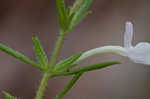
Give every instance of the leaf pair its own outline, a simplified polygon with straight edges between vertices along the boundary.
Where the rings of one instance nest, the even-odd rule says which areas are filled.
[[[0,50],[1,50],[6,53],[24,62],[28,64],[30,64],[35,67],[39,68],[41,70],[45,69],[48,63],[48,60],[46,55],[43,49],[41,44],[40,43],[39,39],[37,37],[33,37],[32,42],[33,40],[34,47],[34,51],[36,55],[38,62],[38,63],[35,62],[30,59],[22,54],[6,46],[2,44],[0,44]]]
[[[62,61],[61,61],[55,65],[55,68],[53,69],[53,73],[61,72],[68,71],[66,70],[73,68],[71,67],[78,65],[74,62],[82,55],[82,53],[79,53],[75,54],[75,55],[68,58]]]
[[[105,63],[95,64],[88,66],[81,67],[77,69],[70,71],[72,72],[67,72],[59,73],[52,75],[53,77],[56,76],[63,76],[70,75],[74,75],[74,77],[72,79],[61,92],[57,95],[55,99],[61,99],[73,86],[76,82],[81,76],[84,72],[95,70],[103,68],[114,64],[119,64],[119,62],[103,62]]]
[[[6,53],[24,62],[28,64],[30,64],[35,67],[40,68],[39,64],[38,64],[31,60],[29,58],[18,52],[2,44],[0,44],[0,50],[1,50]]]

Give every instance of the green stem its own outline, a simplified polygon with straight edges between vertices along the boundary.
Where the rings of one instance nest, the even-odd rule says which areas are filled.
[[[48,83],[49,78],[50,80],[50,75],[46,73],[43,75],[42,81],[41,79],[41,83],[36,95],[35,99],[42,99],[44,92]]]
[[[66,35],[66,32],[60,32],[60,34],[56,43],[56,46],[52,54],[51,59],[49,65],[49,70],[51,70],[56,63],[57,56],[58,56],[61,48],[63,44],[65,35]]]
[[[83,73],[81,72],[80,72],[76,74],[75,75],[73,78],[65,88],[56,96],[56,99],[61,99],[73,86]]]
[[[65,37],[66,32],[61,32],[56,43],[56,46],[51,57],[50,64],[49,62],[49,67],[47,68],[47,72],[46,70],[41,81],[41,83],[37,92],[35,99],[42,99],[44,92],[48,83],[48,81],[51,77],[51,71],[54,66],[55,66],[56,60],[62,46],[64,39],[64,35]]]

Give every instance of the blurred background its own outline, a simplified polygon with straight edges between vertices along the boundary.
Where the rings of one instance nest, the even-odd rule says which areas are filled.
[[[129,20],[134,23],[134,38],[134,45],[139,42],[144,41],[150,41],[150,1],[148,0],[94,0],[94,1],[90,9],[94,12],[86,18],[81,24],[77,26],[75,30],[67,35],[59,59],[63,59],[72,55],[80,51],[85,51],[97,47],[105,45],[123,45],[123,39],[124,25],[125,21]],[[36,60],[33,52],[32,39],[31,39],[36,31],[48,55],[50,56],[53,49],[58,31],[57,16],[55,0],[0,0],[0,42],[24,54],[34,60]],[[150,67],[146,65],[137,64],[133,63],[128,59],[112,54],[106,54],[102,55],[97,55],[90,58],[82,63],[82,65],[97,63],[104,61],[120,60],[123,63],[121,65],[117,65],[100,70],[95,71],[87,73],[83,75],[72,89],[67,93],[63,99],[150,99],[150,76]],[[4,53],[0,51],[0,91],[7,91],[20,99],[33,99],[34,97],[42,76],[39,70],[36,69],[31,66],[19,61]],[[54,78],[50,80],[45,94],[44,99],[54,99],[55,95],[61,90],[62,90],[72,77],[62,77]],[[3,97],[1,93],[0,95],[1,99]]]

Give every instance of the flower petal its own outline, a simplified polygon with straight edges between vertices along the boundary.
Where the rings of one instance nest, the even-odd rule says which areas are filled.
[[[124,39],[124,47],[128,48],[131,47],[132,47],[132,43],[133,29],[133,24],[129,21],[128,20],[125,24],[125,28]]]
[[[126,49],[128,54],[128,57],[133,61],[136,63],[138,63],[150,65],[150,43],[144,42],[140,42],[142,43],[139,43],[134,47],[127,49],[129,48]]]

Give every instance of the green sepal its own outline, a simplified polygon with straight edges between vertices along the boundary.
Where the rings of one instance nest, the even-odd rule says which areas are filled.
[[[89,13],[90,13],[92,12],[87,9],[90,7],[90,6],[93,0],[85,0],[78,10],[76,11],[72,19],[72,21],[70,25],[71,30],[74,26],[75,28],[75,24],[76,25],[82,21]]]
[[[62,72],[66,71],[74,66],[78,65],[74,63],[82,54],[83,53],[78,53],[64,60],[59,62],[60,63],[57,63],[53,71],[54,72]]]
[[[28,64],[31,64],[33,66],[41,69],[39,65],[40,64],[38,64],[31,60],[29,58],[18,52],[2,44],[0,44],[0,50],[18,59]]]
[[[86,72],[96,70],[98,70],[112,65],[119,64],[120,64],[120,62],[114,61],[110,62],[103,62],[99,64],[95,64],[87,66],[83,66],[69,72],[57,72],[52,74],[53,77],[58,76],[66,76],[75,74],[81,72]]]
[[[18,99],[16,98],[7,92],[3,91],[3,93],[5,97],[5,99]]]
[[[47,66],[48,65],[48,59],[45,53],[45,51],[43,49],[42,45],[41,45],[40,40],[38,39],[38,37],[33,37],[32,40],[34,46],[34,51],[37,58],[38,62],[40,64],[40,66],[43,66],[41,68],[45,68],[45,66]],[[44,67],[43,67],[44,66]]]

